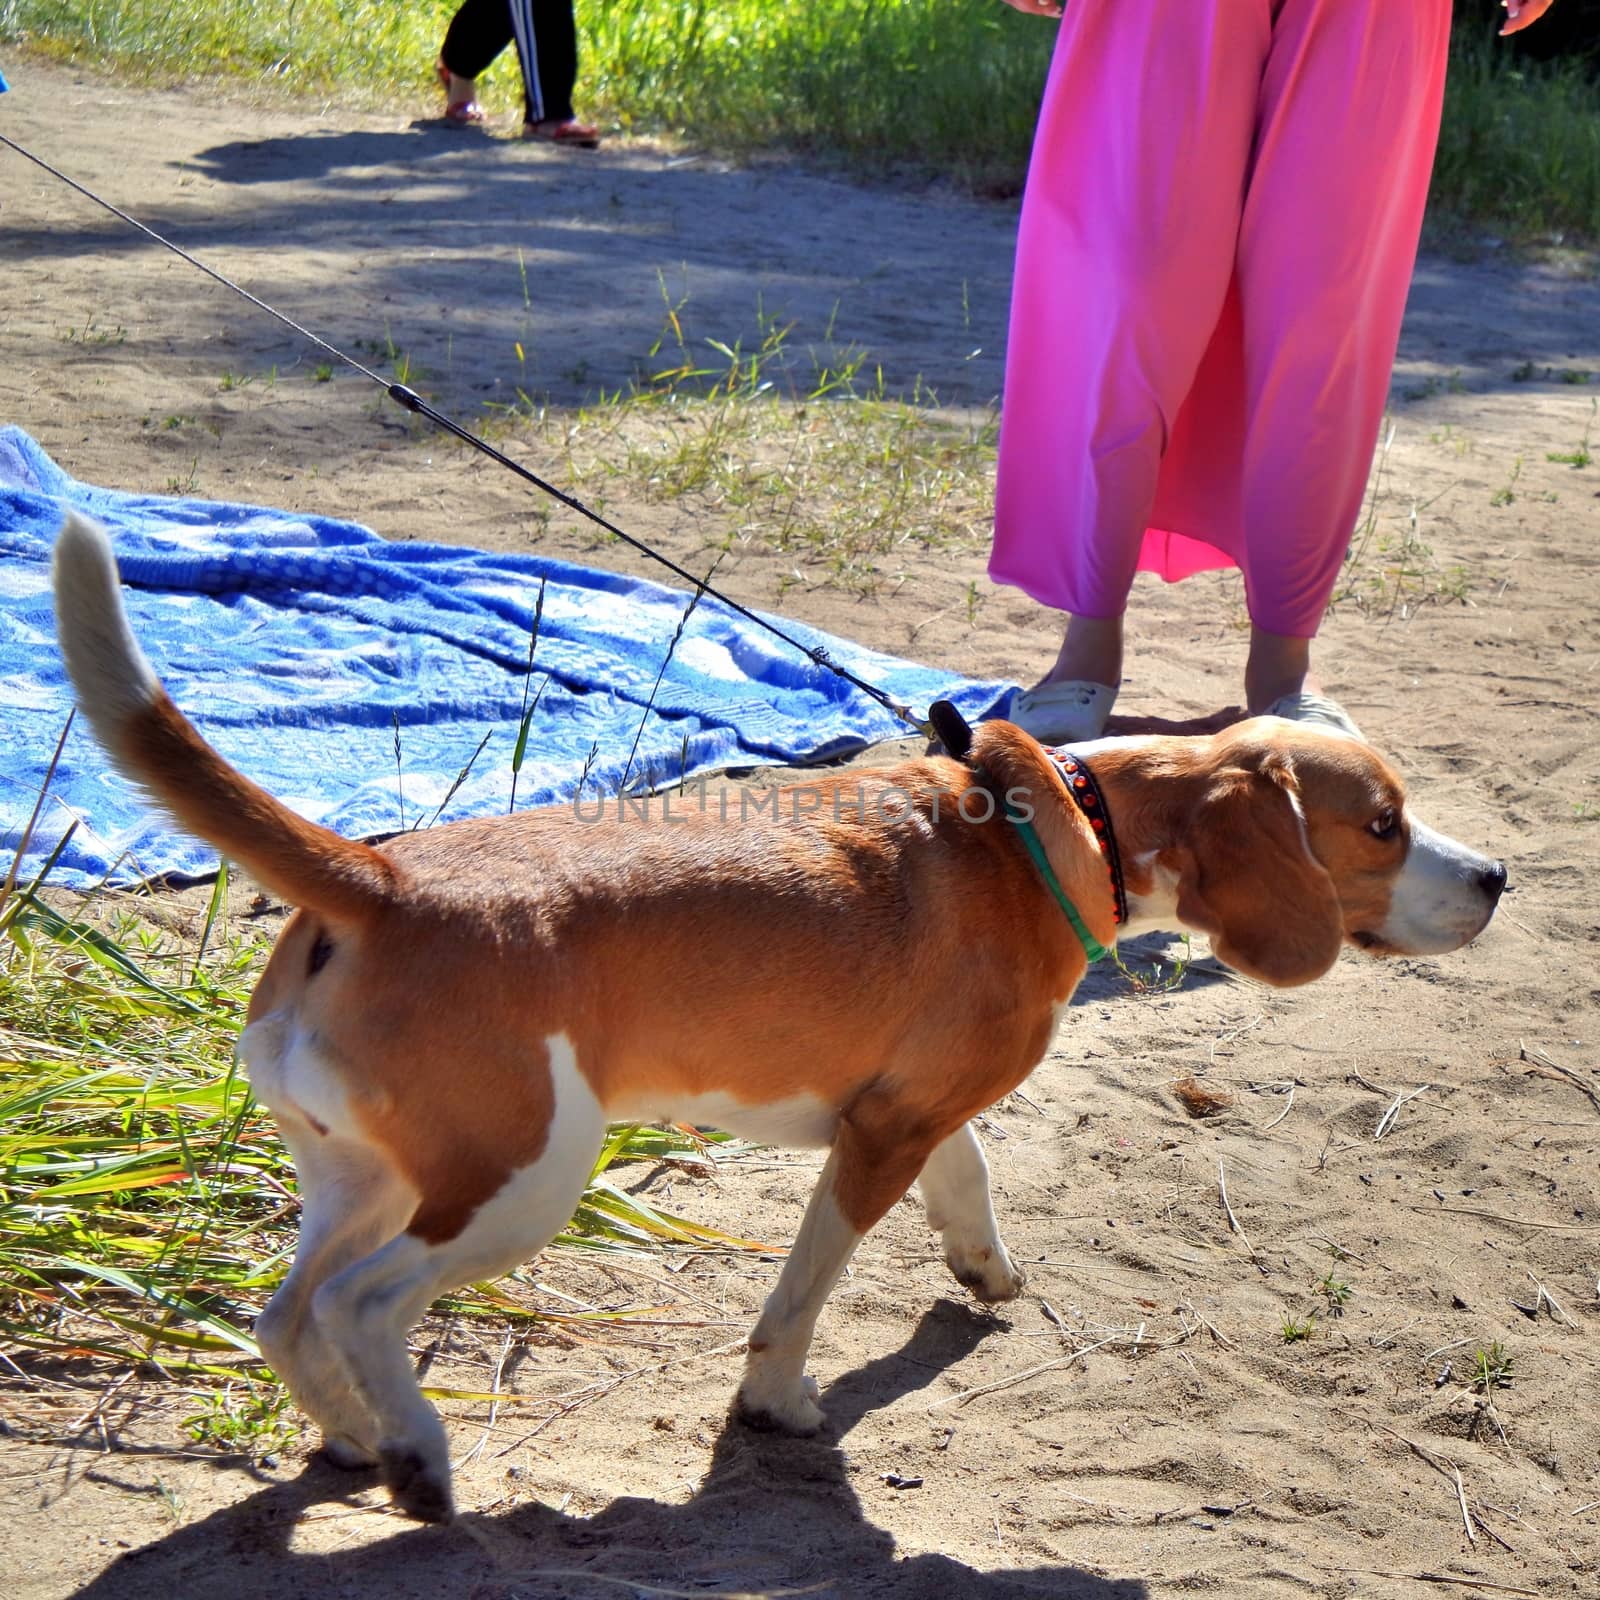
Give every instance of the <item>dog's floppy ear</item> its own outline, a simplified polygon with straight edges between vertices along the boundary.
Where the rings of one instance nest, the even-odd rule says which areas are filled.
[[[1297,809],[1297,790],[1291,765],[1280,757],[1269,757],[1255,772],[1236,767],[1217,775],[1186,829],[1182,846],[1175,853],[1179,879],[1178,912],[1181,922],[1208,934],[1218,958],[1246,975],[1276,986],[1295,986],[1322,976],[1335,962],[1343,939],[1343,915],[1332,878],[1311,853],[1303,819]]]

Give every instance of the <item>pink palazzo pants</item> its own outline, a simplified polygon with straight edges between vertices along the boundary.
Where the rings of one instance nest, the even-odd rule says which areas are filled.
[[[1241,567],[1252,621],[1269,632],[1310,638],[1317,630],[1358,518],[1390,379],[1437,140],[1448,40],[1450,0],[1068,0],[1039,120],[1020,222],[1000,438],[992,577],[1060,610],[1096,618],[1121,614],[1137,569],[1175,580],[1206,568]]]

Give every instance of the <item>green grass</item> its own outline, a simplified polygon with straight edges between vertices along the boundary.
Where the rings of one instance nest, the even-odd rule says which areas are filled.
[[[783,147],[838,158],[868,172],[905,162],[986,189],[1012,193],[1021,185],[1055,26],[989,0],[815,0],[790,8],[755,0],[625,5],[577,0],[582,52],[579,107],[620,129],[673,134],[738,152]],[[28,40],[58,57],[109,63],[161,79],[223,77],[422,110],[438,98],[430,72],[452,8],[447,2],[399,7],[365,0],[241,0],[0,0],[0,40]],[[1436,220],[1499,229],[1516,237],[1600,237],[1600,97],[1577,67],[1519,65],[1485,26],[1464,21],[1458,26],[1433,194]],[[509,112],[520,103],[515,63],[509,50],[486,77],[483,96],[493,109]]]
[[[1430,203],[1437,215],[1505,230],[1511,238],[1560,237],[1590,242],[1600,239],[1600,84],[1573,66],[1515,68],[1489,33],[1464,28],[1454,47]]]
[[[1511,1386],[1515,1378],[1515,1359],[1504,1347],[1500,1341],[1496,1340],[1474,1350],[1470,1371],[1471,1388],[1487,1395],[1496,1389]]]
[[[603,505],[612,490],[654,505],[683,505],[717,533],[708,542],[706,564],[748,544],[780,557],[775,599],[796,583],[866,595],[905,575],[932,551],[981,548],[988,541],[993,512],[993,466],[998,420],[994,410],[958,411],[941,408],[937,396],[914,382],[904,397],[890,396],[882,373],[858,346],[837,344],[829,328],[811,345],[757,307],[749,337],[705,335],[691,325],[685,305],[663,289],[663,330],[627,389],[605,392],[574,410],[555,409],[525,390],[491,417],[488,431],[498,442],[519,439],[592,505]],[[977,602],[976,592],[964,603],[969,617]]]
[[[1591,450],[1591,439],[1596,417],[1600,412],[1600,401],[1591,400],[1590,417],[1584,428],[1580,441],[1572,451],[1546,452],[1546,460],[1552,463],[1566,465],[1580,470],[1590,465],[1593,458]]]
[[[1342,1314],[1353,1294],[1352,1286],[1329,1271],[1314,1283],[1314,1291],[1324,1298],[1330,1315],[1336,1316]]]
[[[223,877],[194,939],[174,938],[131,897],[47,895],[35,885],[0,886],[0,1346],[23,1371],[43,1358],[93,1360],[111,1371],[160,1371],[221,1389],[193,1420],[192,1431],[214,1441],[281,1434],[279,1397],[258,1385],[265,1374],[250,1330],[255,1315],[288,1268],[298,1229],[294,1174],[269,1118],[255,1105],[232,1057],[248,994],[268,942],[260,932],[222,933]],[[743,1247],[740,1241],[661,1212],[616,1182],[620,1163],[668,1159],[713,1165],[738,1147],[689,1132],[627,1126],[613,1129],[559,1250],[597,1251]],[[495,1321],[612,1322],[627,1312],[557,1312],[520,1275],[460,1291],[446,1302],[456,1313]]]

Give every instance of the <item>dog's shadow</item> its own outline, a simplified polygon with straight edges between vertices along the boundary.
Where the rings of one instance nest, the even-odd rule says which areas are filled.
[[[122,1557],[76,1593],[74,1600],[129,1600],[164,1592],[194,1600],[289,1600],[324,1595],[406,1600],[413,1596],[509,1600],[514,1596],[589,1600],[637,1593],[718,1594],[784,1591],[806,1595],[931,1600],[1148,1600],[1142,1581],[1107,1579],[1068,1565],[985,1572],[936,1553],[900,1559],[891,1535],[867,1521],[838,1442],[869,1411],[916,1392],[974,1348],[994,1325],[987,1313],[942,1300],[925,1314],[905,1347],[840,1378],[826,1390],[827,1430],[814,1441],[759,1434],[730,1421],[715,1444],[709,1470],[690,1500],[677,1504],[627,1496],[584,1518],[531,1502],[500,1512],[468,1513],[446,1528],[394,1522],[395,1533],[354,1548],[314,1551],[293,1548],[298,1520],[373,1486],[370,1476],[349,1477],[315,1458],[293,1481],[277,1483]],[[952,1523],[971,1521],[970,1480],[952,1459],[948,1468],[924,1467],[926,1484],[900,1492],[938,1496]]]

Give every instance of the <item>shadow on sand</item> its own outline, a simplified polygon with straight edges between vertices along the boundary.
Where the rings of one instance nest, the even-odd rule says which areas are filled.
[[[589,1517],[574,1517],[534,1502],[490,1514],[468,1513],[446,1528],[393,1522],[394,1533],[356,1547],[317,1552],[294,1549],[293,1531],[302,1515],[372,1486],[314,1459],[294,1480],[275,1484],[126,1555],[77,1592],[76,1600],[126,1600],[166,1593],[187,1600],[292,1600],[314,1596],[498,1600],[515,1595],[584,1600],[648,1593],[749,1595],[769,1592],[901,1600],[1148,1600],[1141,1581],[1107,1579],[1067,1565],[984,1572],[942,1555],[899,1556],[892,1537],[866,1520],[838,1441],[867,1412],[918,1390],[976,1346],[993,1323],[986,1314],[943,1300],[925,1314],[905,1347],[837,1380],[825,1393],[829,1435],[801,1441],[754,1433],[730,1421],[717,1440],[708,1472],[691,1498],[681,1505],[624,1496]],[[951,1525],[984,1522],[953,1475],[941,1483],[933,1475],[921,1493],[946,1497]]]
[[[314,180],[339,170],[405,162],[414,167],[485,144],[490,136],[480,127],[458,127],[440,119],[419,119],[403,130],[381,131],[339,129],[225,142],[206,149],[194,158],[192,167],[221,182],[245,185],[267,181]]]

